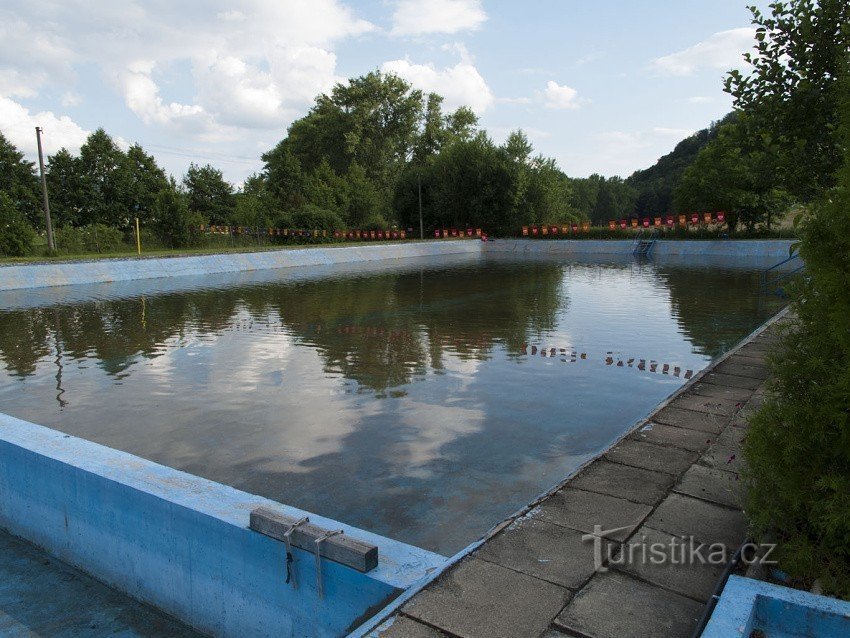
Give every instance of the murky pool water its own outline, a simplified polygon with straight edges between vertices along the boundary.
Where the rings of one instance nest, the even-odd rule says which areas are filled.
[[[758,295],[757,267],[620,262],[578,263],[552,259],[525,261],[491,255],[403,261],[338,270],[302,269],[0,293],[0,411],[445,554],[453,553],[596,454],[706,364],[729,348],[779,309],[781,300]]]

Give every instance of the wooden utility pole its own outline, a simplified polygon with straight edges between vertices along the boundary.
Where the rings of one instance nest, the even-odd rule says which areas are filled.
[[[424,239],[423,217],[422,210],[422,200],[421,177],[421,168],[418,174],[418,199],[419,217],[420,235],[420,239]]]
[[[46,228],[48,247],[51,252],[55,251],[55,246],[50,212],[47,186],[44,165],[41,138],[42,129],[39,127],[35,127],[37,139],[38,153],[41,181]]]

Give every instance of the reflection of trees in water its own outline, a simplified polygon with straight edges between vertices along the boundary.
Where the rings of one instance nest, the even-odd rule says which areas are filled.
[[[271,316],[278,317],[283,327],[299,342],[315,347],[328,370],[337,371],[367,387],[382,390],[407,383],[430,366],[441,369],[443,352],[452,352],[462,358],[485,359],[497,341],[516,355],[532,335],[554,327],[558,309],[562,308],[561,266],[548,264],[491,265],[484,269],[465,269],[400,273],[309,282],[194,291],[54,307],[0,312],[0,356],[13,373],[23,376],[33,375],[37,361],[54,352],[53,344],[64,356],[75,359],[96,358],[99,366],[111,375],[123,375],[136,360],[153,358],[163,353],[162,343],[191,334],[214,334],[236,327],[246,312],[260,329]]]
[[[754,271],[721,269],[658,268],[657,275],[664,283],[669,291],[674,316],[683,333],[698,353],[712,357],[718,356],[736,344],[744,334],[780,308],[782,302],[777,298],[759,294],[757,275]]]
[[[295,303],[282,303],[279,307],[282,322],[294,327],[307,324],[313,327],[301,333],[303,340],[317,346],[329,369],[336,370],[368,387],[382,389],[407,383],[413,375],[424,373],[427,361],[433,369],[442,369],[443,352],[451,352],[462,358],[486,359],[495,343],[503,343],[510,352],[518,353],[530,334],[553,328],[558,310],[562,307],[561,268],[555,265],[534,265],[522,268],[497,266],[482,270],[452,270],[435,273],[409,273],[366,279],[338,280],[291,290]]]

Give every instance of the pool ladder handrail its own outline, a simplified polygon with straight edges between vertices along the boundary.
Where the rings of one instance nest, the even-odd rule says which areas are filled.
[[[654,229],[647,240],[644,237],[644,231],[642,230],[638,233],[633,244],[632,254],[636,256],[650,256],[654,244],[657,240],[660,233],[659,233],[658,229]]]
[[[802,263],[791,270],[778,273],[778,276],[771,278],[771,276],[777,268],[800,259],[799,251],[795,253],[760,272],[760,293],[763,294],[770,292],[777,295],[785,296],[784,290],[780,287],[770,290],[768,289],[793,276],[803,270],[806,265]]]

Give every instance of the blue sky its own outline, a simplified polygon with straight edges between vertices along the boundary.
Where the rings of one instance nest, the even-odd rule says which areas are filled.
[[[539,152],[556,158],[563,171],[572,176],[627,174],[650,165],[683,138],[729,112],[732,100],[721,90],[725,69],[745,66],[740,55],[753,45],[753,29],[743,0],[618,1],[534,0],[515,2],[491,0],[279,0],[80,2],[42,2],[7,0],[0,9],[0,130],[32,158],[35,148],[33,126],[44,127],[46,150],[78,149],[88,133],[101,125],[122,144],[138,141],[178,178],[191,161],[216,164],[236,184],[262,166],[259,155],[283,138],[288,125],[307,111],[315,95],[341,80],[377,69],[396,72],[418,87],[445,95],[447,107],[470,104],[494,139],[501,142],[512,129],[523,128]]]

